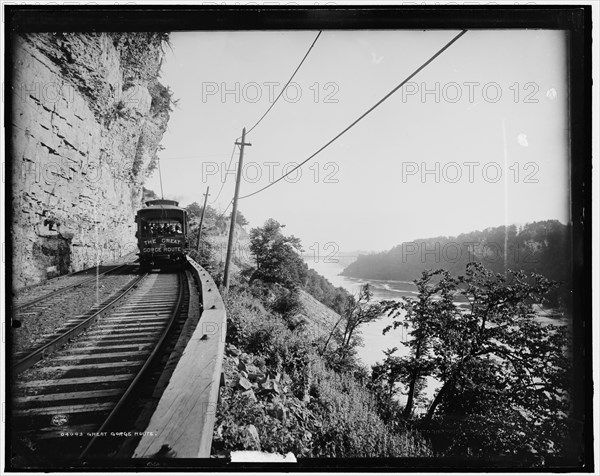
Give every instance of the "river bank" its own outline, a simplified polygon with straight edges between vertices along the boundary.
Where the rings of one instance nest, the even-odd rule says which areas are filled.
[[[399,300],[403,297],[416,296],[416,288],[413,283],[401,281],[365,280],[338,275],[344,268],[345,264],[340,262],[317,262],[312,259],[305,259],[307,265],[329,280],[335,286],[341,286],[350,293],[356,295],[361,287],[368,282],[373,290],[375,300]],[[393,319],[383,315],[379,320],[365,325],[362,329],[363,346],[359,348],[358,355],[362,362],[369,367],[377,362],[381,362],[384,358],[384,351],[393,347],[398,347],[398,355],[405,355],[406,350],[401,341],[406,337],[404,330],[399,328],[383,335],[383,328],[393,323]]]

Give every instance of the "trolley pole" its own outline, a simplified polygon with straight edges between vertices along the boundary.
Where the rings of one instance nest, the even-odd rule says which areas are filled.
[[[223,282],[223,287],[225,291],[228,289],[229,281],[230,264],[233,250],[233,243],[236,219],[237,217],[237,207],[242,170],[243,160],[244,146],[251,146],[251,144],[245,142],[246,130],[247,129],[243,128],[241,142],[236,142],[236,144],[240,146],[240,152],[235,191],[233,201],[233,207],[231,216],[230,227],[224,273]]]
[[[204,195],[204,203],[201,215],[198,233],[197,251],[200,252],[201,241],[202,227],[204,217],[206,209],[207,203],[207,199],[210,194],[209,193],[209,186],[207,186],[207,189],[205,194]]]

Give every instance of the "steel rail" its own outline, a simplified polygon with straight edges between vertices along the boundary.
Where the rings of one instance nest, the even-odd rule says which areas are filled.
[[[196,312],[199,320],[174,368],[168,385],[162,394],[149,421],[145,426],[145,431],[151,433],[142,436],[133,452],[133,458],[153,458],[163,454],[166,447],[178,458],[210,458],[216,415],[215,409],[218,401],[219,389],[223,378],[222,373],[227,322],[225,306],[217,287],[207,271],[188,256],[187,260],[192,278],[198,287],[198,295],[190,296],[189,316]]]
[[[48,293],[19,305],[13,306],[13,312],[17,312],[43,301],[61,294],[70,289],[87,284],[94,281],[99,277],[115,271],[119,269],[127,266],[131,266],[131,263],[126,263],[121,265],[118,265],[110,269],[99,274],[95,275],[89,279],[76,283],[69,285],[54,291]],[[94,268],[89,268],[89,269],[80,271],[75,273],[70,274],[73,276],[80,273],[90,270]]]
[[[136,387],[156,358],[182,309],[184,298],[184,287],[186,283],[185,272],[180,272],[178,275],[179,286],[177,300],[170,318],[164,330],[157,343],[141,368],[134,377],[121,397],[95,434],[89,442],[85,449],[79,454],[79,459],[84,459],[99,439],[98,435],[104,432],[112,423],[116,417],[127,403],[134,392]]]
[[[148,274],[148,272],[138,277],[106,305],[72,328],[66,331],[51,341],[35,350],[19,360],[13,367],[13,373],[18,374],[31,367],[36,363],[43,359],[46,355],[52,352],[73,338],[79,335],[126,297]]]

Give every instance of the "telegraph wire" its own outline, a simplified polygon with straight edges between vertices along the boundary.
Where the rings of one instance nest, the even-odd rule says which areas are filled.
[[[238,198],[241,199],[248,198],[265,190],[274,185],[301,167],[325,149],[353,127],[380,105],[411,79],[432,62],[455,42],[467,32],[467,30],[462,30],[462,31],[431,57],[397,86],[388,93],[374,105],[332,139],[305,160],[283,175],[273,182],[250,194]]]
[[[273,102],[265,112],[253,126],[248,130],[247,134],[248,134],[261,123],[280,98],[299,70],[303,64],[322,33],[320,30],[306,53],[283,88],[279,94]],[[227,177],[227,173],[225,178],[222,182],[220,189],[215,199],[210,202],[210,204],[214,204],[219,198],[223,190]],[[229,171],[235,152],[236,143],[234,145],[231,156],[226,170]],[[227,210],[231,204],[231,201],[226,209]],[[242,137],[239,137],[235,140],[237,141]]]
[[[269,107],[266,111],[254,125],[246,132],[247,136],[253,129],[257,127],[260,123],[267,115],[274,106],[285,91],[287,87],[291,82],[298,71],[306,59],[319,38],[322,32],[323,31],[319,31],[319,32],[311,45],[301,61],[277,97],[273,103]]]
[[[225,177],[222,182],[221,187],[215,199],[210,202],[210,204],[214,204],[219,198],[222,192],[227,179],[227,175],[226,173]],[[229,163],[226,170],[229,171],[233,158],[235,154],[236,146],[235,142],[234,144],[229,161]]]
[[[216,222],[217,222],[222,218],[223,218],[227,211],[231,205],[233,201],[233,198],[229,203],[225,209],[217,219]]]

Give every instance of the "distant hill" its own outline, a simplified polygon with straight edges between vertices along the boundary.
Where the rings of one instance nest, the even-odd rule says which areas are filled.
[[[571,282],[571,227],[556,220],[528,223],[523,226],[509,226],[506,234],[504,226],[495,227],[463,234],[453,237],[442,236],[417,240],[400,244],[385,252],[359,256],[356,261],[345,268],[341,274],[350,277],[366,279],[397,280],[411,281],[419,277],[423,270],[443,268],[456,275],[464,273],[466,264],[471,261],[481,262],[485,267],[495,272],[503,273],[505,268],[539,273],[550,279],[562,282],[561,287],[550,296],[552,305],[566,305],[570,296]]]

